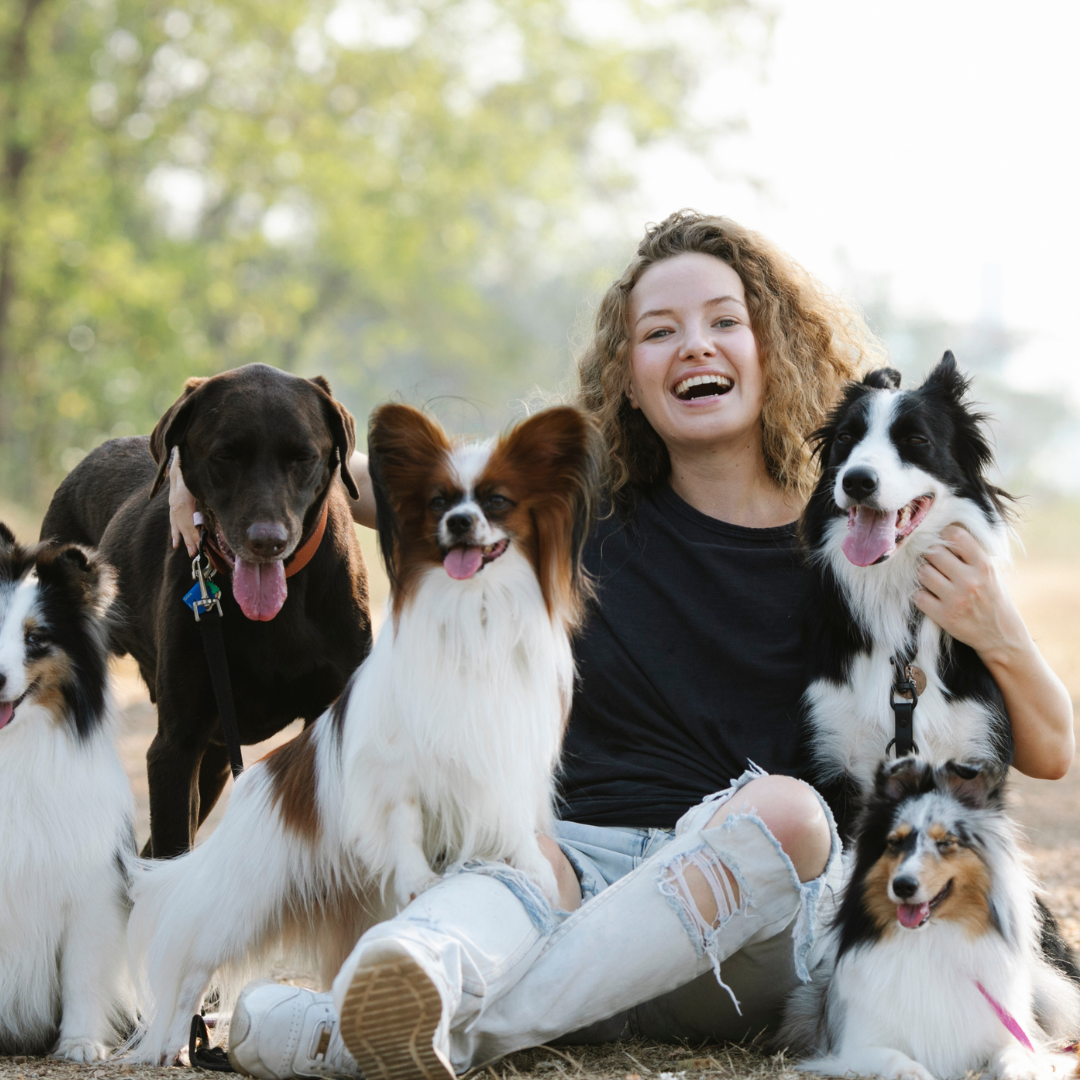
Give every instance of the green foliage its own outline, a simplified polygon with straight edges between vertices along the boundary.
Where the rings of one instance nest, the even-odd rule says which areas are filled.
[[[82,452],[109,436],[147,430],[181,390],[183,379],[258,360],[307,373],[322,369],[342,376],[345,400],[362,409],[396,389],[423,386],[488,398],[523,389],[553,368],[551,337],[531,330],[528,297],[540,252],[559,250],[583,205],[614,203],[633,183],[617,148],[688,133],[685,110],[695,71],[681,44],[734,25],[747,6],[735,0],[605,0],[601,8],[571,0],[341,0],[337,4],[308,0],[175,0],[11,0],[0,13],[0,447],[0,484],[13,497],[38,504]],[[586,5],[596,26],[580,25]]]

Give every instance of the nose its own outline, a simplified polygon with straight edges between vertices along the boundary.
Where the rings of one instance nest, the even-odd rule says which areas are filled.
[[[447,530],[453,538],[457,539],[462,537],[473,529],[475,521],[474,515],[462,512],[450,514],[444,521]]]
[[[914,896],[918,890],[918,882],[915,878],[907,876],[900,876],[893,879],[892,886],[893,891],[896,896],[903,900],[907,900]]]
[[[856,467],[848,470],[844,475],[842,482],[843,489],[847,495],[859,501],[863,500],[874,494],[878,486],[878,478],[875,470],[865,467]]]
[[[716,349],[705,325],[689,324],[686,329],[681,355],[684,358],[695,358],[715,355]]]
[[[275,558],[281,555],[285,548],[288,538],[286,528],[279,522],[255,522],[247,528],[247,538],[249,547],[255,555],[267,558]]]

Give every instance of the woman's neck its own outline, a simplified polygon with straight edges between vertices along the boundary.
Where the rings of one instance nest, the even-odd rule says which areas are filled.
[[[732,524],[750,528],[769,528],[787,524],[797,519],[801,508],[796,498],[782,489],[767,472],[760,444],[749,443],[741,446],[685,451],[669,448],[672,469],[670,479],[671,487],[680,498],[707,516]]]

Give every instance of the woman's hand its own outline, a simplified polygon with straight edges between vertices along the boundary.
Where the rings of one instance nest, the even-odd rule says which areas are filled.
[[[194,557],[198,548],[198,535],[193,519],[196,508],[195,500],[183,480],[178,447],[174,447],[171,454],[169,466],[169,501],[172,547],[176,549],[182,537],[189,556]]]
[[[922,587],[915,595],[915,605],[950,635],[976,651],[1001,690],[1012,725],[1015,744],[1014,764],[1019,770],[1034,777],[1056,779],[1066,774],[1075,753],[1072,706],[1068,692],[1044,660],[1000,577],[993,561],[968,531],[957,524],[942,530],[942,545],[931,550],[919,574]]]

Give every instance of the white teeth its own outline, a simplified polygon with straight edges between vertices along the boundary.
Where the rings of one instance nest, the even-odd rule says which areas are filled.
[[[676,384],[674,391],[677,396],[681,396],[694,387],[702,385],[715,385],[721,390],[729,389],[733,384],[733,380],[725,376],[719,375],[700,375],[687,378]]]

